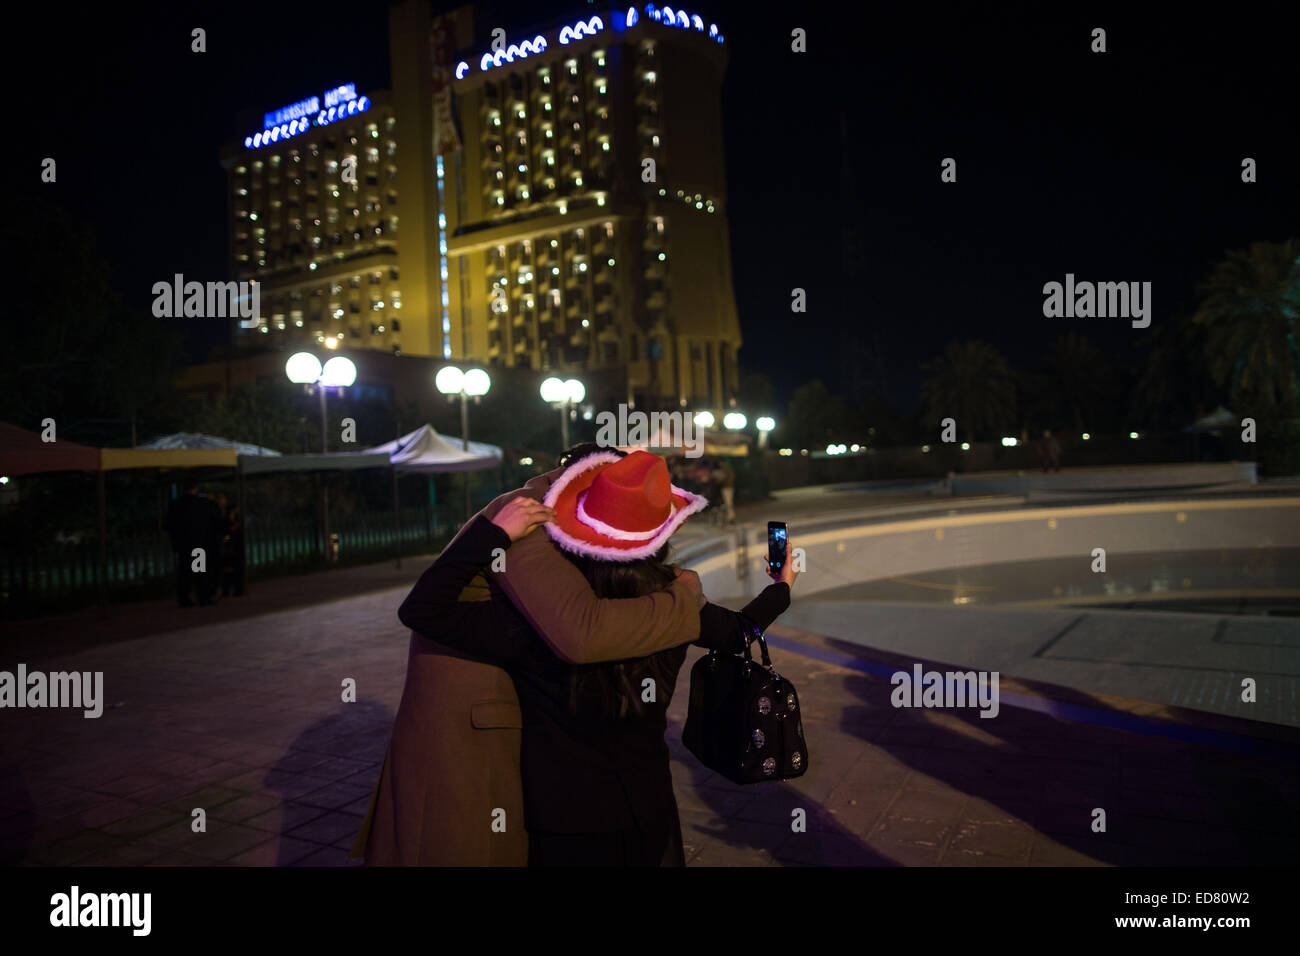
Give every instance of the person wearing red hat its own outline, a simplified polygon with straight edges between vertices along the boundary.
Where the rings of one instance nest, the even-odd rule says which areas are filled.
[[[525,866],[529,857],[520,762],[523,719],[514,684],[507,671],[471,650],[457,649],[411,629],[405,682],[388,747],[350,855],[372,866]],[[682,569],[669,587],[639,597],[597,598],[587,577],[564,557],[564,553],[540,527],[511,544],[508,562],[495,560],[458,595],[461,602],[501,600],[516,608],[555,655],[574,665],[593,664],[653,654],[697,640],[704,599],[697,574]],[[529,498],[540,513],[550,514],[541,503],[551,485],[560,479],[573,461],[603,449],[591,442],[568,448],[556,468],[529,480],[522,488],[499,496],[478,513],[491,521],[511,502],[516,514]],[[410,620],[421,620],[426,614],[414,589],[405,608]],[[450,548],[474,526],[471,520],[458,533]]]
[[[556,656],[537,635],[527,617],[506,601],[460,602],[461,588],[493,560],[539,524],[587,577],[598,598],[632,598],[671,586],[678,570],[666,563],[669,537],[708,501],[672,485],[663,459],[646,452],[599,451],[574,462],[551,485],[543,501],[514,498],[492,518],[476,517],[424,574],[398,612],[403,622],[427,638],[479,654],[504,666],[514,682],[524,716],[521,764],[530,865],[684,865],[684,855],[666,742],[666,713],[685,654],[685,645],[611,664],[577,666]],[[739,613],[710,603],[701,608],[698,645],[740,653],[745,645],[739,616],[743,614],[764,630],[787,608],[796,572],[788,559],[771,584]]]

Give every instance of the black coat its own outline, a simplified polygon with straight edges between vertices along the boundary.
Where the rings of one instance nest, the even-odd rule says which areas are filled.
[[[580,696],[576,713],[573,708],[574,678],[612,664],[576,666],[559,659],[506,599],[458,602],[462,588],[491,562],[494,548],[510,548],[509,536],[489,520],[480,516],[444,551],[420,579],[398,612],[403,624],[433,640],[481,656],[505,668],[515,683],[523,717],[521,761],[527,829],[570,834],[629,830],[662,819],[676,809],[665,737],[666,713],[686,651],[685,645],[647,657],[621,662],[639,704],[643,676],[657,672],[656,700],[623,717],[591,707]],[[710,603],[701,609],[700,646],[740,652],[744,647],[737,613]],[[743,610],[764,629],[789,605],[789,587],[773,583]]]
[[[192,493],[188,493],[172,501],[165,522],[165,528],[169,533],[173,550],[184,555],[196,548],[203,548],[207,551],[210,565],[215,567],[221,540],[224,534],[220,510],[213,500]]]

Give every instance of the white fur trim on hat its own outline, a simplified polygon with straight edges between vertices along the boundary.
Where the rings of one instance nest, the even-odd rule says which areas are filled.
[[[674,510],[663,526],[642,544],[631,548],[598,545],[573,536],[554,522],[548,522],[545,526],[548,535],[564,549],[580,555],[613,562],[627,562],[651,556],[661,548],[688,517],[708,507],[708,499],[669,484],[674,498]],[[621,460],[623,456],[610,452],[599,452],[576,461],[548,489],[543,503],[552,509],[564,488],[576,477],[594,468]],[[615,534],[609,534],[588,516],[584,518],[579,515],[577,520],[612,538],[621,538],[632,533],[610,529]],[[676,496],[686,498],[687,505],[676,507]],[[581,501],[576,509],[581,512]]]

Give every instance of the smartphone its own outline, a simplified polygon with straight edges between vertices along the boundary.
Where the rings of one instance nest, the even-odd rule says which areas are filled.
[[[786,524],[782,522],[768,522],[768,563],[769,571],[773,573],[779,573],[785,561],[787,544],[787,531]]]

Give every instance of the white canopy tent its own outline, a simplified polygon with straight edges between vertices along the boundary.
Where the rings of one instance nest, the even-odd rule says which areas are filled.
[[[387,455],[399,473],[417,472],[424,473],[470,471],[491,468],[501,464],[504,454],[499,446],[471,441],[467,452],[461,440],[442,436],[427,424],[395,440],[367,450],[371,454],[381,453]]]
[[[206,449],[234,448],[238,455],[279,456],[280,452],[261,446],[200,433],[180,432],[157,438],[149,442],[139,445],[138,449],[162,450],[189,449],[187,450]]]

